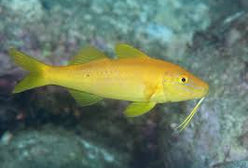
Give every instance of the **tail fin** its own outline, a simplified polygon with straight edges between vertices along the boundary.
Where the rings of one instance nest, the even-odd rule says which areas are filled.
[[[49,67],[49,66],[44,64],[25,54],[13,48],[10,48],[9,53],[10,55],[13,59],[16,64],[20,66],[26,70],[30,72],[21,82],[17,84],[13,91],[13,93],[18,93],[27,90],[37,87],[39,87],[48,84],[48,82],[45,78],[44,75],[47,70]]]

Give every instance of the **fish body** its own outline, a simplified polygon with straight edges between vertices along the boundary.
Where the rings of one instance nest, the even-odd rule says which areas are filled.
[[[47,76],[49,83],[65,87],[90,93],[101,97],[115,99],[131,101],[153,102],[160,103],[171,101],[172,102],[186,100],[191,98],[199,98],[203,96],[207,90],[204,90],[204,87],[200,88],[198,93],[194,93],[182,95],[179,97],[175,97],[174,88],[169,87],[170,79],[174,71],[178,73],[178,78],[180,75],[190,75],[189,73],[178,66],[165,61],[149,58],[128,58],[126,59],[102,59],[79,65],[73,65],[62,67],[50,67],[48,71]],[[196,81],[199,83],[202,81]],[[202,83],[203,87],[204,83]]]
[[[144,102],[153,101],[164,101],[162,100],[156,99],[156,94],[163,92],[162,85],[162,81],[163,71],[158,67],[156,67],[155,63],[156,61],[152,59],[137,59],[103,59],[90,62],[85,64],[79,65],[75,65],[64,67],[52,68],[52,72],[49,76],[50,81],[54,84],[90,93],[105,98],[117,99],[122,100],[133,101],[137,102],[140,101]]]
[[[133,102],[128,107],[125,112],[126,115],[132,117],[140,115],[145,113],[152,109],[157,103],[185,101],[184,100],[196,99],[204,97],[208,91],[208,84],[196,77],[186,70],[179,66],[172,63],[157,59],[151,58],[140,51],[125,44],[121,44],[116,46],[117,59],[111,59],[107,57],[101,52],[92,47],[84,49],[78,53],[68,66],[53,66],[44,64],[30,57],[25,54],[14,49],[10,49],[10,53],[17,64],[23,67],[31,73],[28,76],[16,86],[14,92],[17,93],[29,89],[46,85],[55,85],[62,86],[69,89],[73,97],[82,105],[90,105],[99,101],[103,98],[107,98],[131,101]]]

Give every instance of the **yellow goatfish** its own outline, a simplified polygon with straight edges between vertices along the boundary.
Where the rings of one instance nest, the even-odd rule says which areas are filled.
[[[44,64],[25,54],[11,47],[9,52],[16,64],[22,67],[26,70],[30,72],[15,88],[13,93],[18,93],[30,89],[46,85],[58,85],[67,88],[71,94],[80,105],[85,106],[91,105],[100,101],[105,98],[133,101],[126,109],[124,114],[129,117],[133,117],[141,115],[151,110],[157,103],[172,102],[176,102],[201,98],[201,99],[189,115],[178,128],[182,130],[187,126],[208,92],[209,87],[208,84],[193,75],[186,70],[177,65],[157,59],[150,58],[142,52],[126,44],[118,44],[115,49],[118,59],[111,59],[107,57],[100,51],[93,47],[88,47],[80,51],[70,63],[68,66],[52,66]]]

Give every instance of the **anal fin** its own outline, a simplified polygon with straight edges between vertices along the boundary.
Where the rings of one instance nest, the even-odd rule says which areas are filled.
[[[130,104],[129,104],[125,111],[124,110],[124,115],[128,117],[134,117],[142,115],[150,111],[156,104],[155,102],[134,102]]]
[[[76,102],[82,106],[88,106],[96,103],[102,100],[104,98],[95,95],[80,91],[76,90],[72,90],[70,89],[69,91],[72,96],[76,101]]]

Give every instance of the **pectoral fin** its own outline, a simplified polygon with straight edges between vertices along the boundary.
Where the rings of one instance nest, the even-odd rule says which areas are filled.
[[[128,106],[124,112],[124,115],[128,117],[134,117],[139,116],[148,112],[157,104],[153,102],[134,102],[132,103]]]
[[[76,102],[82,106],[86,106],[94,104],[102,100],[103,98],[100,97],[95,95],[80,91],[74,90],[69,90],[70,93],[76,101]]]

